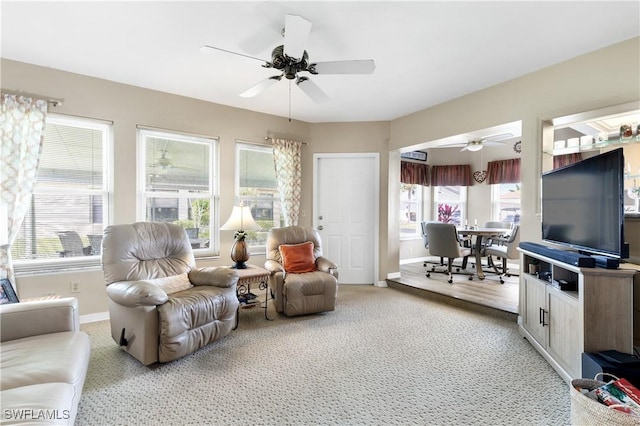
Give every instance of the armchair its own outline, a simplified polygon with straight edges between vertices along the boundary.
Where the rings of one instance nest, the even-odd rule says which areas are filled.
[[[425,274],[429,278],[431,272],[440,272],[447,273],[449,277],[448,283],[452,284],[452,266],[454,258],[463,258],[462,269],[466,268],[468,257],[471,253],[471,249],[461,246],[457,231],[455,225],[450,223],[430,222],[426,224],[426,232],[428,236],[429,246],[429,250],[432,255],[447,258],[447,271],[436,271],[435,266]]]
[[[267,248],[265,268],[270,271],[269,286],[273,294],[276,311],[288,316],[300,315],[335,310],[338,287],[338,274],[337,265],[328,259],[322,256],[322,248],[320,234],[311,227],[291,226],[280,228],[274,228],[269,231],[267,238]]]
[[[139,222],[133,224],[115,225],[105,228],[102,249],[102,266],[107,288],[112,338],[129,353],[145,365],[168,362],[189,354],[204,346],[229,334],[235,324],[238,305],[236,290],[238,278],[237,272],[229,268],[196,268],[189,238],[182,227],[169,223]]]

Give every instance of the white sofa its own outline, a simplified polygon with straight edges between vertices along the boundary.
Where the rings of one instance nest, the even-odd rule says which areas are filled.
[[[0,423],[5,424],[74,424],[90,357],[90,340],[87,334],[80,331],[77,298],[62,298],[49,300],[0,305]]]

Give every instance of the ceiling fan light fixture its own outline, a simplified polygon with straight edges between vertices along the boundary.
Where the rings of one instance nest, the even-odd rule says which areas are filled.
[[[478,151],[482,149],[483,148],[483,144],[482,141],[470,141],[469,143],[468,141],[467,147],[466,147],[468,151]]]

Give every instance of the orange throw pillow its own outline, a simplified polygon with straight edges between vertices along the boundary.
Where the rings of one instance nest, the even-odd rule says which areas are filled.
[[[287,273],[302,273],[316,271],[315,262],[315,258],[313,253],[314,245],[312,242],[305,242],[305,243],[289,245],[285,244],[279,246],[279,251],[282,258],[284,268]]]

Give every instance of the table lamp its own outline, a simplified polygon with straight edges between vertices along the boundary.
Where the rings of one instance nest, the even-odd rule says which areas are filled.
[[[244,206],[242,202],[239,206],[233,206],[233,210],[228,220],[221,226],[220,230],[236,230],[234,235],[235,241],[231,248],[230,255],[235,264],[232,268],[239,269],[243,269],[247,268],[246,262],[250,257],[249,247],[245,240],[246,236],[246,230],[260,230],[261,228],[253,219],[249,206]]]

